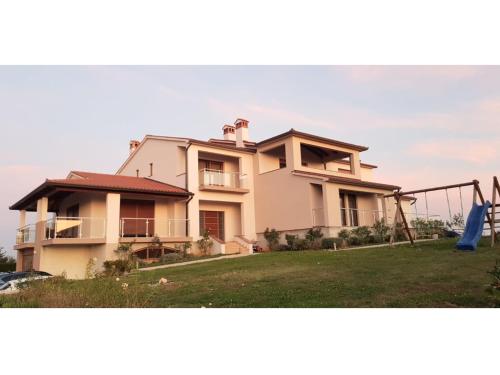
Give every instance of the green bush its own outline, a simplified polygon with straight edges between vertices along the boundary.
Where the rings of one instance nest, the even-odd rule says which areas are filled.
[[[267,228],[266,229],[264,233],[264,236],[268,244],[268,246],[271,251],[278,250],[279,248],[279,242],[280,234],[275,229],[271,229]]]
[[[389,234],[390,228],[385,222],[384,218],[380,219],[382,220],[378,220],[374,223],[373,228],[373,236],[374,242],[379,243],[384,243]]]
[[[369,228],[366,226],[359,226],[361,227],[354,228],[351,232],[351,242],[356,242],[351,244],[361,245],[368,244],[370,241],[371,232]]]
[[[309,247],[312,249],[316,249],[320,248],[321,244],[321,239],[323,236],[323,234],[320,228],[313,228],[309,229],[305,236],[305,240],[309,243]]]
[[[14,272],[16,269],[16,263],[2,263],[4,264],[0,264],[0,272]]]
[[[299,236],[297,235],[295,235],[285,234],[285,238],[287,243],[287,245],[290,250],[294,250],[296,249],[297,241],[299,240]]]
[[[297,239],[297,241],[295,243],[295,248],[292,250],[310,250],[311,248],[311,243],[306,239]]]
[[[329,237],[331,238],[323,238],[321,242],[321,247],[324,249],[334,249],[335,247],[335,243],[337,246],[337,248],[341,247],[342,243],[341,245],[342,240],[337,238],[335,238]]]
[[[174,263],[184,258],[184,255],[181,253],[168,253],[161,256],[159,261],[161,262],[159,263]]]
[[[119,260],[107,261],[103,262],[104,272],[104,276],[120,276],[130,272],[134,266],[133,262],[129,259],[117,259]]]

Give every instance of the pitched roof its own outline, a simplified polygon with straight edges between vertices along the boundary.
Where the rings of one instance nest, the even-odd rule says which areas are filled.
[[[24,209],[28,206],[32,205],[34,201],[57,189],[76,191],[80,190],[87,191],[85,190],[108,192],[122,192],[169,196],[183,196],[187,197],[193,194],[182,188],[147,178],[125,176],[86,172],[76,171],[72,171],[66,179],[48,179],[41,185],[9,208],[12,210]]]
[[[187,190],[176,186],[158,181],[148,178],[117,175],[77,171],[72,171],[69,176],[76,176],[80,178],[53,179],[46,181],[56,184],[72,186],[86,186],[98,188],[104,188],[128,190],[136,190],[140,192],[176,193],[183,194],[188,194]]]
[[[298,170],[293,170],[292,173],[296,174],[313,176],[325,178],[330,182],[349,185],[363,187],[379,189],[394,191],[395,190],[401,189],[401,187],[394,185],[382,183],[368,181],[364,181],[357,179],[350,178],[346,177],[334,176],[322,173],[311,172]]]
[[[296,136],[311,140],[327,143],[336,146],[348,148],[353,149],[359,151],[364,151],[368,150],[368,147],[348,143],[339,141],[334,139],[327,138],[315,135],[308,133],[298,131],[292,128],[288,131],[262,141],[257,143],[257,147],[261,146],[265,144],[291,136]]]

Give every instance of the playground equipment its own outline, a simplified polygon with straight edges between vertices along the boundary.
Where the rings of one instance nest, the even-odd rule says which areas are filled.
[[[490,230],[491,228],[491,247],[494,247],[496,238],[497,236],[496,229],[500,229],[495,225],[500,222],[500,220],[496,218],[496,215],[500,213],[496,211],[497,207],[500,207],[500,203],[497,203],[497,195],[500,199],[500,185],[497,177],[495,175],[493,178],[492,196],[491,213]]]
[[[492,246],[494,245],[496,236],[495,229],[495,223],[500,222],[500,220],[495,220],[495,214],[500,214],[500,212],[495,212],[495,207],[500,207],[496,202],[497,192],[500,197],[500,185],[496,176],[494,180],[493,199],[494,203],[485,202],[484,197],[481,191],[478,180],[451,185],[442,186],[403,192],[399,190],[384,196],[386,198],[394,198],[396,201],[396,209],[391,236],[390,243],[394,243],[398,223],[402,223],[405,231],[412,245],[414,244],[414,240],[404,212],[402,206],[401,201],[402,197],[408,196],[412,196],[416,202],[415,194],[424,194],[427,220],[429,220],[429,210],[427,196],[428,192],[440,191],[444,190],[446,194],[449,215],[451,222],[452,214],[448,190],[453,189],[459,189],[461,212],[463,217],[464,212],[463,205],[462,188],[472,186],[473,188],[473,208],[467,220],[467,224],[462,237],[460,241],[464,241],[464,246],[467,244],[475,249],[478,240],[481,238],[485,223],[490,224],[492,242]],[[489,212],[489,207],[493,207],[493,212]],[[481,205],[476,204],[479,197]]]

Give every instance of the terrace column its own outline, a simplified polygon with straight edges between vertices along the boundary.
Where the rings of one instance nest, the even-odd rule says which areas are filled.
[[[43,270],[42,258],[42,254],[43,250],[42,242],[46,237],[45,229],[48,216],[48,197],[43,197],[37,200],[37,211],[36,232],[34,252],[33,261],[33,268],[36,270]]]
[[[120,202],[121,198],[120,194],[112,193],[108,193],[106,196],[106,228],[105,235],[107,244],[117,244],[120,236]]]
[[[339,188],[333,184],[329,183],[323,183],[323,202],[324,212],[325,226],[329,228],[330,236],[334,235],[332,229],[341,227],[340,213]]]
[[[20,210],[19,213],[19,228],[22,228],[26,226],[26,211],[24,210]]]

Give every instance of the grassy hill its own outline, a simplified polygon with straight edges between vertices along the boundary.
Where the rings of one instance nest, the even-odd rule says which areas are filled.
[[[492,250],[485,241],[475,254],[454,251],[454,241],[443,240],[418,244],[414,247],[404,246],[331,252],[324,251],[278,252],[233,259],[227,259],[201,264],[134,273],[119,280],[111,278],[77,281],[56,279],[36,284],[16,295],[0,296],[0,306],[7,307],[355,307],[490,307],[500,303],[500,297],[486,291],[493,278],[486,272],[493,269],[496,259],[500,259],[500,244]],[[169,284],[159,286],[158,281],[163,277],[168,279]]]

